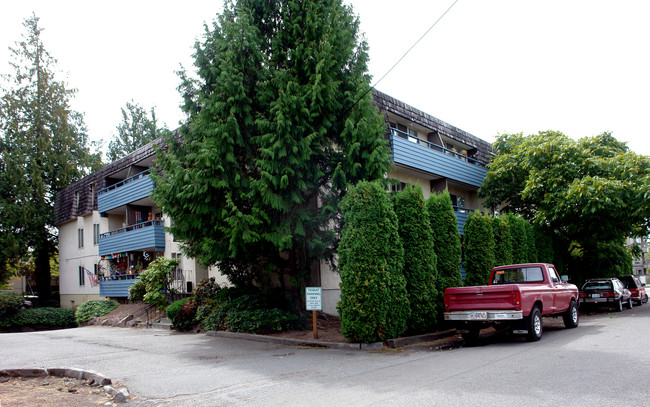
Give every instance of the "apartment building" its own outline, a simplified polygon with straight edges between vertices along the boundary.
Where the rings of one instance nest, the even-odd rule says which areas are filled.
[[[156,257],[179,258],[180,264],[174,275],[174,288],[182,292],[191,292],[196,283],[208,277],[215,277],[220,284],[227,281],[216,268],[205,268],[193,259],[183,257],[179,244],[164,228],[171,221],[151,199],[151,191],[155,188],[150,173],[156,154],[154,144],[143,147],[123,158],[110,164],[62,190],[56,197],[56,225],[59,229],[60,294],[62,307],[73,308],[88,300],[103,298],[126,298],[130,287],[139,273]],[[395,181],[392,189],[399,190],[409,183],[421,186],[426,198],[432,193],[448,189],[451,195],[461,235],[467,215],[473,210],[485,211],[478,198],[477,191],[487,173],[486,164],[493,153],[489,143],[402,102],[380,92],[374,92],[375,104],[385,117],[394,168],[387,176]],[[333,315],[340,295],[338,274],[325,263],[314,265],[310,284],[323,287],[323,310]]]

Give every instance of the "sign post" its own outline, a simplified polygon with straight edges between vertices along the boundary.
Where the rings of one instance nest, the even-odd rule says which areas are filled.
[[[308,311],[312,311],[313,337],[314,339],[318,339],[317,316],[317,312],[322,310],[322,287],[305,287],[306,309]]]

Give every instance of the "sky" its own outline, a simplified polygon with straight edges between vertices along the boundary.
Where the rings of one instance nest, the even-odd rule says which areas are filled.
[[[457,0],[345,0],[359,16],[370,50],[370,69],[374,85],[424,33],[453,5],[447,13],[394,69],[376,85],[377,89],[489,142],[499,134],[520,132],[531,134],[546,130],[557,130],[575,139],[610,131],[637,153],[650,155],[650,127],[646,122],[650,109],[650,4],[647,0],[587,1]],[[148,108],[155,107],[158,119],[173,130],[183,118],[177,71],[183,66],[191,71],[194,42],[202,37],[204,23],[211,24],[224,5],[221,1],[184,1],[116,0],[109,2],[58,0],[22,0],[4,4],[0,19],[0,73],[11,73],[8,47],[15,45],[25,31],[22,22],[34,13],[39,17],[45,47],[58,61],[59,77],[79,91],[71,103],[74,110],[84,113],[91,140],[104,139],[104,151],[121,121],[121,109],[132,100]]]

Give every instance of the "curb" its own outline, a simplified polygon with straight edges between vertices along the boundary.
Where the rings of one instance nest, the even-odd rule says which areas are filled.
[[[0,377],[44,377],[48,376],[63,377],[67,377],[81,380],[84,379],[99,386],[112,385],[112,380],[98,373],[74,368],[52,368],[48,369],[42,368],[28,368],[26,369],[0,369]]]
[[[377,342],[368,344],[364,343],[355,343],[329,342],[314,340],[305,340],[288,338],[284,338],[262,335],[221,331],[208,331],[204,334],[209,336],[233,339],[249,340],[268,343],[273,343],[292,346],[301,346],[319,348],[325,348],[349,350],[373,350],[382,349],[384,345],[382,342]]]
[[[386,341],[386,345],[390,348],[397,348],[413,344],[432,341],[456,335],[456,329],[452,329],[433,333],[426,334],[407,337],[398,338],[390,339]]]

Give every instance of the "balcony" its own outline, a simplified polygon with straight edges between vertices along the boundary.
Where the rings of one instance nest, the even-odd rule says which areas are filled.
[[[152,220],[125,227],[120,229],[110,231],[100,235],[99,244],[99,255],[102,256],[115,253],[121,253],[130,251],[143,250],[161,252],[165,250],[165,234],[162,220]]]
[[[115,298],[124,298],[128,297],[130,287],[135,283],[137,275],[121,275],[123,276],[106,277],[102,277],[100,281],[100,297]]]
[[[105,213],[111,210],[137,201],[149,197],[154,187],[153,181],[150,176],[150,169],[101,190],[97,192],[98,198],[98,209],[100,213]]]
[[[440,146],[404,133],[395,129],[391,129],[390,140],[393,161],[413,168],[480,188],[486,175],[487,171],[485,164],[479,161]]]

